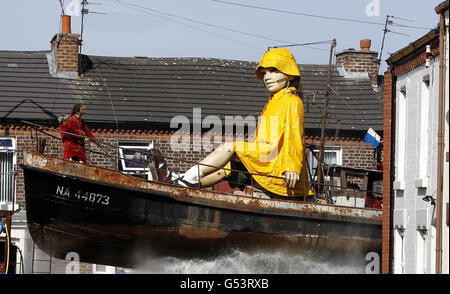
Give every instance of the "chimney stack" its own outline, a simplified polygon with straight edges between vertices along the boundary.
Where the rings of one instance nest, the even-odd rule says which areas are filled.
[[[360,50],[348,49],[336,54],[336,62],[337,66],[340,71],[343,69],[343,75],[352,78],[369,78],[373,86],[378,87],[378,67],[379,63],[378,58],[378,52],[370,51],[371,41],[370,39],[365,39],[360,41]]]
[[[79,47],[81,43],[79,39],[79,34],[71,34],[71,17],[67,15],[62,15],[62,24],[61,33],[56,34],[51,41],[52,58],[52,62],[56,62],[56,64],[53,64],[53,73],[60,77],[75,78],[75,73],[77,79],[78,75],[79,67]]]

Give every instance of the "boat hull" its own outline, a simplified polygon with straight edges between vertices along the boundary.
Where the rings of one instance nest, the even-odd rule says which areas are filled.
[[[226,250],[238,248],[247,251],[280,249],[287,250],[324,249],[339,252],[381,252],[381,222],[379,218],[358,218],[354,216],[336,216],[305,211],[257,205],[240,202],[226,203],[214,200],[177,197],[164,191],[157,192],[153,190],[136,188],[59,173],[42,168],[23,165],[24,172],[27,220],[31,236],[38,246],[49,255],[64,259],[69,252],[76,252],[82,262],[132,267],[137,265],[143,255],[173,256],[182,257],[214,256]]]

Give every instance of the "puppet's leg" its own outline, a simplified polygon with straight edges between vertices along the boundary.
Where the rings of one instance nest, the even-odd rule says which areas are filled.
[[[199,182],[202,178],[211,174],[217,171],[226,165],[231,158],[234,154],[233,143],[224,143],[202,160],[199,165],[196,165],[192,167],[183,175],[183,179],[191,184],[195,184]],[[222,177],[223,179],[223,175],[218,175]],[[212,177],[209,179],[213,179]]]

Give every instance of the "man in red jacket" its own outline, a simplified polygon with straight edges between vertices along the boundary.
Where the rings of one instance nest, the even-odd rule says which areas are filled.
[[[67,123],[60,127],[65,129],[66,132],[73,133],[79,136],[75,136],[71,135],[62,133],[62,138],[64,150],[64,159],[70,159],[75,161],[79,161],[85,163],[87,162],[85,152],[85,141],[93,140],[94,142],[96,141],[95,137],[85,123],[81,117],[83,114],[83,107],[80,103],[73,106],[72,114]]]

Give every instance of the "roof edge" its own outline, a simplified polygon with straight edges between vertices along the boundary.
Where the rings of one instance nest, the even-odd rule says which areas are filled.
[[[386,62],[390,65],[396,62],[414,51],[414,50],[423,46],[430,41],[434,39],[439,37],[439,30],[438,28],[430,30],[426,35],[411,43],[405,47],[392,54],[391,55],[387,60],[386,58]]]
[[[0,48],[0,53],[9,53],[26,54],[45,54],[51,52],[51,50],[50,49],[44,50],[1,50]]]
[[[449,1],[447,0],[441,3],[437,6],[435,8],[435,12],[438,14],[440,14],[444,12],[444,10],[448,10],[449,6]]]

